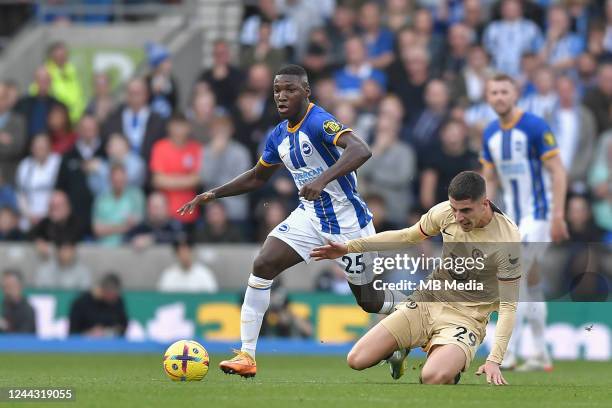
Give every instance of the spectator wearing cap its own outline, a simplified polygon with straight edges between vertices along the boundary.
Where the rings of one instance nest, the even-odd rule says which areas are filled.
[[[91,283],[91,270],[79,261],[76,246],[72,241],[56,242],[55,247],[54,255],[45,262],[40,265],[35,272],[34,280],[34,284],[37,288],[70,289],[78,289],[82,290],[88,288]]]
[[[120,164],[116,163],[112,165],[110,173],[110,180],[111,190],[96,197],[93,209],[93,230],[99,242],[105,245],[114,246],[118,246],[123,242],[124,236],[129,230],[140,223],[144,215],[144,197],[141,190],[136,187],[131,187],[127,185],[127,176],[125,168]]]
[[[172,75],[172,60],[169,52],[164,46],[154,43],[147,43],[146,48],[146,52],[151,69],[151,73],[147,75],[146,79],[149,91],[149,102],[152,111],[158,114],[165,119],[169,118],[176,109],[179,97],[178,92],[178,85]]]
[[[2,275],[2,293],[3,297],[2,306],[2,312],[0,318],[0,333],[35,333],[36,329],[35,312],[23,294],[23,275],[18,269],[6,269]]]
[[[65,43],[60,41],[52,44],[48,49],[46,67],[51,79],[51,94],[66,106],[69,110],[71,122],[75,123],[79,120],[85,108],[85,100],[83,99],[82,88],[76,68],[69,60],[69,50]]]
[[[124,336],[128,323],[128,318],[121,292],[121,283],[120,279],[116,273],[110,272],[104,276],[92,289],[83,293],[77,298],[73,302],[70,308],[69,319],[69,330],[70,334],[77,334],[92,337],[119,337]]]
[[[177,262],[164,270],[160,278],[158,285],[158,290],[162,292],[199,292],[214,293],[218,291],[218,285],[214,273],[208,268],[194,259],[193,247],[193,243],[184,237],[177,240],[173,245]]]
[[[141,156],[146,163],[149,162],[153,146],[156,142],[164,137],[165,129],[165,122],[163,118],[151,110],[148,104],[149,100],[149,94],[147,84],[145,80],[141,78],[135,78],[126,83],[126,103],[118,108],[107,120],[103,125],[101,132],[104,140],[107,140],[110,135],[114,133],[119,133],[125,136],[128,140],[130,145],[130,149]]]

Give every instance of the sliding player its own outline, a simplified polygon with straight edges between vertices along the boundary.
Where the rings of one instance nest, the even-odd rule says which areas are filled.
[[[498,119],[490,124],[484,131],[482,158],[489,196],[492,200],[500,180],[506,211],[518,226],[525,246],[523,252],[523,277],[521,289],[521,300],[518,305],[516,327],[502,368],[512,369],[517,365],[516,353],[523,326],[523,320],[526,316],[535,339],[536,354],[517,369],[524,371],[539,370],[551,371],[552,364],[545,340],[545,330],[547,309],[538,274],[538,261],[544,253],[551,239],[555,242],[567,239],[568,235],[564,214],[567,175],[560,158],[557,143],[549,127],[543,119],[527,112],[520,111],[516,104],[518,96],[517,86],[511,77],[502,74],[491,78],[487,83],[486,95],[489,103],[498,115]]]
[[[427,351],[427,360],[421,372],[421,382],[427,384],[454,384],[459,381],[460,373],[468,368],[484,335],[490,312],[499,310],[494,344],[486,361],[478,370],[476,374],[486,374],[488,382],[498,385],[507,384],[500,371],[500,366],[513,329],[520,276],[519,252],[520,248],[518,227],[486,198],[485,180],[478,173],[467,171],[458,174],[450,183],[448,191],[449,200],[433,207],[414,226],[398,231],[389,231],[343,243],[333,242],[313,250],[310,255],[316,259],[334,259],[350,253],[400,249],[441,233],[444,241],[442,259],[480,259],[480,267],[466,271],[455,267],[438,267],[430,276],[428,282],[439,282],[450,285],[475,280],[483,284],[482,290],[435,290],[430,287],[417,290],[391,314],[369,331],[354,345],[347,358],[350,367],[359,370],[371,367],[398,350],[422,347]]]
[[[243,194],[260,188],[283,165],[290,171],[298,188],[301,204],[279,225],[270,233],[254,262],[241,311],[241,349],[234,358],[220,363],[220,368],[226,373],[250,377],[256,374],[255,350],[263,317],[269,305],[272,280],[285,270],[303,261],[310,262],[310,251],[328,240],[346,240],[375,234],[370,211],[356,190],[356,176],[354,171],[369,159],[371,153],[366,143],[353,134],[352,130],[338,123],[332,115],[309,101],[310,89],[305,69],[296,65],[288,65],[276,74],[273,84],[274,98],[280,118],[285,119],[270,132],[261,158],[253,168],[227,183],[197,196],[177,211],[181,214],[194,211],[195,206],[219,198]],[[367,312],[388,314],[406,296],[394,291],[376,292],[370,287],[374,277],[370,267],[374,254],[354,254],[343,256],[338,262],[342,264],[349,284],[360,306]]]

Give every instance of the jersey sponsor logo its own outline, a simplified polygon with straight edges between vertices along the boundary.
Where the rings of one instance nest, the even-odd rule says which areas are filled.
[[[556,143],[554,135],[550,132],[546,132],[544,135],[544,141],[546,145],[551,146],[555,146]]]
[[[285,223],[283,224],[281,224],[278,228],[279,231],[281,232],[285,232],[289,231],[289,225]]]
[[[322,167],[317,167],[317,168],[297,173],[297,172],[292,174],[297,185],[300,187],[312,181],[318,177],[324,171]]]
[[[339,123],[333,120],[328,120],[323,123],[323,129],[326,133],[330,135],[334,135],[342,129],[342,125]]]
[[[499,167],[501,173],[507,176],[516,175],[522,175],[527,173],[526,166],[525,167],[524,163],[501,163]]]
[[[309,142],[305,141],[304,140],[301,144],[301,150],[303,155],[307,157],[311,156],[313,152],[313,148],[311,144]]]

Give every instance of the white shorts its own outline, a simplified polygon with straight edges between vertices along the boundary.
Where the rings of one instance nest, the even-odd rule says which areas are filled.
[[[521,219],[518,227],[520,233],[522,245],[522,267],[524,272],[528,273],[534,263],[542,259],[551,242],[551,238],[550,234],[551,224],[551,220],[537,220],[530,216],[526,216]]]
[[[360,230],[352,232],[339,234],[333,234],[321,232],[306,215],[304,209],[296,208],[287,218],[271,231],[268,235],[279,239],[287,244],[292,248],[309,264],[312,260],[310,253],[313,248],[324,245],[329,241],[343,242],[376,234],[372,221]],[[371,268],[375,258],[378,254],[374,252],[362,253],[364,254],[351,253],[334,260],[342,267],[349,282],[356,285],[363,285],[371,282],[375,278]]]

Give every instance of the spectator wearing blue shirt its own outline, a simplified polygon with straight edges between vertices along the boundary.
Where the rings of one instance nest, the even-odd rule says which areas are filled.
[[[501,7],[502,20],[490,23],[485,30],[483,41],[484,45],[487,50],[493,57],[493,64],[496,69],[502,72],[515,77],[520,73],[520,66],[521,56],[527,52],[538,52],[543,41],[541,32],[538,26],[532,21],[528,20],[523,17],[523,12],[521,3],[517,0],[504,0]]]
[[[356,35],[346,40],[345,45],[346,65],[335,74],[335,80],[339,95],[342,99],[346,99],[357,103],[361,97],[361,91],[362,83],[366,80],[371,79],[377,82],[384,88],[386,87],[386,77],[383,72],[374,68],[367,60],[366,49],[362,39]]]
[[[581,38],[577,35],[570,32],[570,21],[569,16],[565,9],[561,6],[556,5],[549,8],[548,15],[548,28],[546,32],[546,40],[540,52],[541,59],[556,71],[564,71],[574,68],[576,59],[584,49],[584,44]]]
[[[391,31],[381,26],[381,11],[379,5],[375,3],[365,3],[360,10],[360,15],[359,19],[360,27],[363,31],[362,37],[366,46],[369,61],[374,68],[380,69],[384,69],[390,65],[394,59],[393,49],[394,43],[394,36]]]

